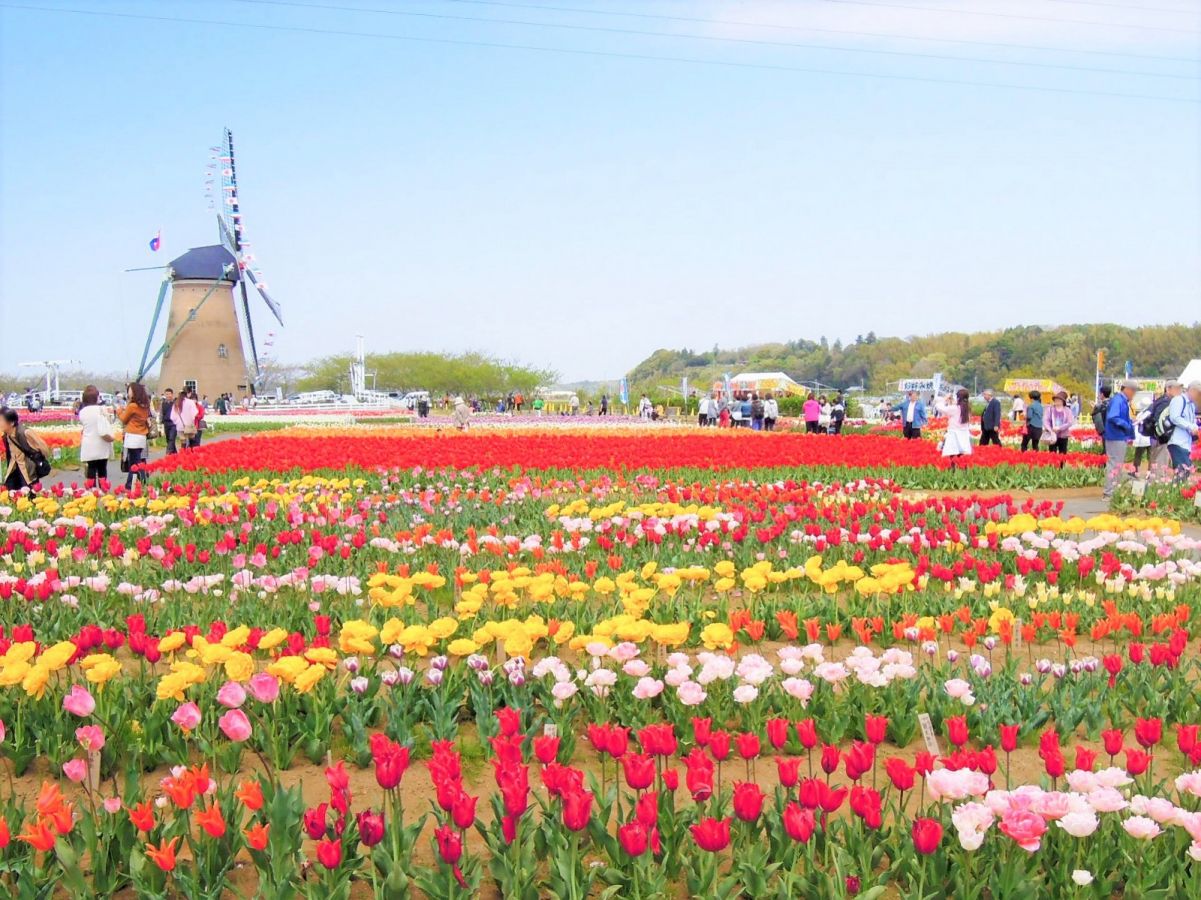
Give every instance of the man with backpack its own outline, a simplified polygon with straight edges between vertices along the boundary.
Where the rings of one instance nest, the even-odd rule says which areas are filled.
[[[1193,446],[1198,436],[1197,413],[1198,403],[1201,403],[1201,381],[1194,381],[1188,385],[1187,390],[1179,390],[1168,406],[1167,419],[1171,429],[1167,442],[1171,465],[1177,481],[1186,481],[1193,471],[1191,456]]]
[[[1168,421],[1169,404],[1181,393],[1181,387],[1178,381],[1170,380],[1165,383],[1165,392],[1154,400],[1140,426],[1141,433],[1150,439],[1150,472],[1154,474],[1162,473],[1168,466],[1168,444],[1173,428]]]

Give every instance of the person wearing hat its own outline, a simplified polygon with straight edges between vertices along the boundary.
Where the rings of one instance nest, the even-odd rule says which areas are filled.
[[[1168,410],[1168,422],[1173,428],[1167,444],[1172,468],[1178,481],[1186,480],[1192,473],[1191,453],[1198,436],[1197,414],[1198,406],[1201,402],[1201,381],[1195,381],[1171,400]]]
[[[471,414],[471,410],[466,403],[462,395],[455,397],[453,418],[456,427],[461,431],[466,431],[469,425]]]
[[[1120,383],[1120,390],[1109,402],[1105,421],[1104,442],[1106,457],[1106,474],[1103,498],[1110,499],[1122,477],[1126,459],[1128,443],[1132,441],[1134,436],[1134,428],[1131,415],[1131,402],[1137,390],[1135,382],[1128,380]]]
[[[1071,429],[1075,424],[1076,418],[1068,404],[1069,399],[1066,392],[1060,391],[1053,396],[1052,404],[1046,411],[1042,439],[1052,453],[1067,454]]]

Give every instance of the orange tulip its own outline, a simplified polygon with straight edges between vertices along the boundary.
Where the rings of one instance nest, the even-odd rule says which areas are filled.
[[[148,843],[145,850],[146,856],[152,860],[163,872],[171,872],[176,866],[176,848],[180,838],[176,837],[166,841],[162,841],[158,847]]]
[[[131,822],[139,832],[148,832],[155,826],[154,808],[151,801],[145,801],[137,805],[128,809],[128,814]]]
[[[264,801],[260,783],[256,780],[252,779],[247,779],[240,784],[235,796],[251,811],[256,811],[262,808]]]
[[[36,823],[30,822],[18,837],[19,840],[29,844],[36,850],[45,852],[50,850],[54,847],[57,836],[44,820],[39,819]]]
[[[196,815],[196,821],[211,837],[218,838],[224,835],[226,831],[226,825],[219,806],[214,804],[205,808]]]
[[[261,823],[257,823],[244,831],[248,846],[252,849],[261,851],[267,846],[269,835],[269,825]]]

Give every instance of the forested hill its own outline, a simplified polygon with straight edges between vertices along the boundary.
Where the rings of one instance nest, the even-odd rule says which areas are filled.
[[[740,371],[783,371],[798,381],[816,381],[841,387],[863,384],[870,390],[883,390],[890,381],[942,372],[946,379],[970,386],[997,386],[1007,377],[1049,377],[1079,391],[1091,384],[1097,349],[1106,350],[1106,374],[1121,376],[1126,360],[1132,360],[1135,376],[1177,375],[1191,358],[1201,355],[1201,322],[1190,325],[1150,326],[1131,328],[1107,324],[1017,327],[1001,331],[969,333],[950,332],[920,337],[880,338],[871,332],[850,343],[804,340],[750,346],[734,350],[658,350],[628,373],[632,389],[674,383],[686,374],[695,386]]]

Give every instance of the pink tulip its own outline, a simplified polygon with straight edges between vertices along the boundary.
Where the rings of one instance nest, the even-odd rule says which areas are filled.
[[[186,702],[178,707],[171,717],[172,721],[186,732],[190,731],[197,727],[201,722],[202,716],[200,709],[194,702]]]
[[[219,690],[216,696],[217,701],[222,705],[228,708],[239,708],[246,700],[247,695],[246,691],[239,683],[232,681],[227,681]]]
[[[1129,835],[1137,839],[1149,840],[1160,834],[1162,830],[1158,824],[1149,818],[1135,815],[1127,819],[1122,823],[1123,827]]]
[[[79,717],[87,717],[94,712],[96,705],[95,700],[91,694],[85,687],[78,685],[73,685],[68,693],[64,697],[62,705],[63,709]]]
[[[81,783],[87,778],[87,764],[84,759],[75,758],[64,764],[63,771],[67,778],[73,782],[77,783]]]
[[[259,673],[252,676],[248,684],[249,692],[258,702],[267,704],[272,703],[276,700],[279,694],[280,684],[276,677],[267,673]]]
[[[104,799],[103,804],[105,810],[111,814],[115,814],[121,810],[123,805],[120,797],[109,797]]]
[[[6,728],[5,724],[1,718],[0,721],[0,743],[4,742],[6,735]]]
[[[224,734],[232,741],[239,742],[247,740],[252,732],[251,724],[246,714],[239,709],[233,709],[222,715],[218,721],[219,726]]]
[[[105,737],[101,728],[94,725],[79,727],[75,733],[76,738],[85,750],[98,752],[105,746]]]

